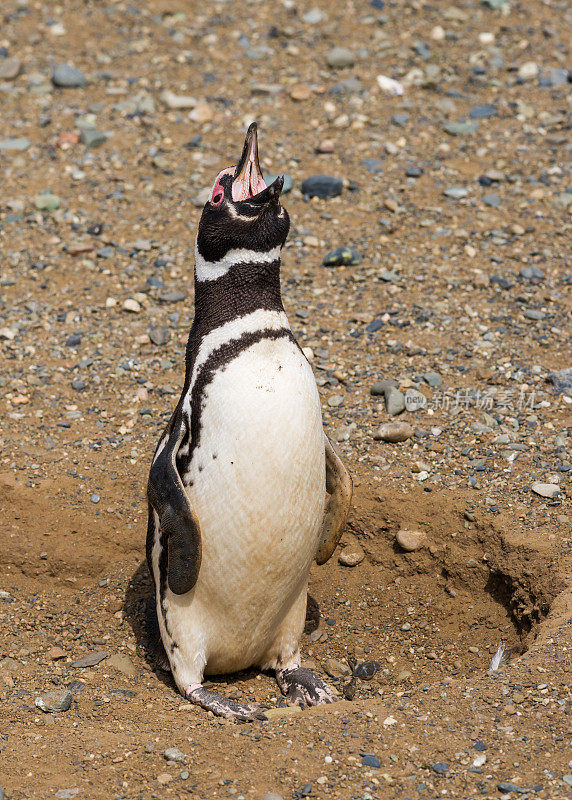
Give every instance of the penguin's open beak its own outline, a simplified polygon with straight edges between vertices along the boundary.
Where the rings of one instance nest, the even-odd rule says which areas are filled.
[[[264,180],[259,162],[257,130],[257,123],[253,122],[249,127],[246,136],[242,154],[234,175],[232,187],[232,197],[234,201],[250,200],[254,198],[256,202],[260,201],[262,203],[272,200],[277,201],[283,186],[283,178],[278,178],[268,189]]]

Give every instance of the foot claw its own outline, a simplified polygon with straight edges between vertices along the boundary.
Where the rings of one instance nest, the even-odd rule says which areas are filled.
[[[226,698],[220,693],[207,689],[202,686],[194,687],[186,690],[185,695],[190,702],[210,711],[214,714],[229,719],[245,722],[249,722],[259,720],[263,721],[267,719],[260,708],[255,704],[242,704]]]
[[[289,705],[297,705],[301,707],[332,703],[336,700],[334,693],[323,680],[310,669],[299,667],[298,668],[278,670],[276,674],[277,683],[284,694]]]

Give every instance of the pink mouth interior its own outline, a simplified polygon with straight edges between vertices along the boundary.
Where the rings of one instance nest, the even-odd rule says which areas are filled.
[[[266,188],[266,184],[257,168],[255,154],[256,137],[253,137],[247,163],[242,171],[242,177],[238,178],[233,182],[232,189],[232,197],[234,201],[240,201],[252,197],[262,191]]]

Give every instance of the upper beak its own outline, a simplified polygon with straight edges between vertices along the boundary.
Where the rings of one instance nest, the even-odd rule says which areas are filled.
[[[236,169],[232,186],[232,194],[233,200],[237,201],[250,198],[267,188],[263,178],[259,162],[257,130],[257,123],[253,122],[248,129],[241,157]]]

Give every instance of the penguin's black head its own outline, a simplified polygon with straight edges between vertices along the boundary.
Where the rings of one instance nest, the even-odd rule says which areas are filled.
[[[206,262],[218,262],[232,250],[248,250],[263,254],[283,246],[289,230],[289,215],[279,202],[284,180],[280,175],[268,188],[263,178],[258,154],[257,123],[252,123],[248,129],[241,157],[237,166],[228,168],[219,173],[212,188],[210,197],[203,210],[197,234],[197,254]]]

